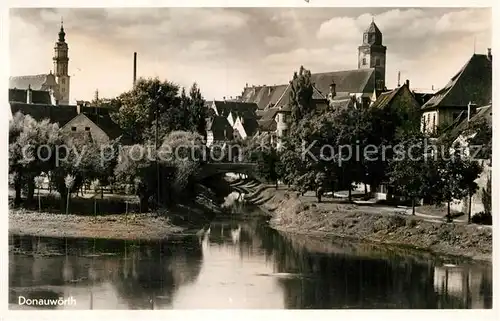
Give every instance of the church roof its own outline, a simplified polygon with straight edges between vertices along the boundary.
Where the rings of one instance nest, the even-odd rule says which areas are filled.
[[[451,78],[447,85],[440,90],[429,100],[422,106],[422,109],[430,109],[438,107],[453,107],[466,108],[470,101],[478,105],[486,105],[492,100],[492,62],[487,55],[479,54],[474,54],[458,72],[456,75]]]
[[[336,83],[336,91],[348,93],[372,93],[374,89],[374,75],[375,69],[370,68],[362,69],[319,73],[315,73],[311,75],[311,80],[314,86],[315,90],[313,94],[313,99],[324,99],[329,93],[332,82]],[[247,102],[255,102],[259,107],[259,109],[263,109],[270,105],[274,106],[277,105],[283,106],[289,103],[289,85],[278,85],[276,86],[258,86],[246,87],[242,94],[242,101]]]
[[[374,21],[372,21],[368,28],[365,31],[365,33],[376,33],[381,34],[381,32],[379,28],[377,26]]]
[[[36,90],[32,90],[32,103],[39,104],[51,104],[51,97],[49,92],[47,91]],[[9,91],[9,102],[15,102],[26,103],[27,101],[27,90],[25,89],[18,89],[10,88]]]
[[[47,78],[48,78],[50,74],[40,74],[36,75],[31,75],[21,76],[9,77],[9,88],[24,89],[28,89],[29,85],[33,90],[41,90],[43,85],[47,82]]]

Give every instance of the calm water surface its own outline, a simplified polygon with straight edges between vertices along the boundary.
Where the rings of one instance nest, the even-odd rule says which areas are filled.
[[[290,309],[311,308],[315,309],[362,308],[492,308],[492,272],[490,264],[465,262],[435,257],[429,254],[400,249],[377,247],[336,240],[327,241],[303,236],[281,234],[258,222],[213,223],[200,237],[188,237],[183,241],[141,242],[83,239],[62,239],[10,236],[9,281],[9,308],[14,309],[26,308],[18,305],[19,296],[30,298],[74,297],[76,305],[61,306],[56,309],[173,309],[196,308],[264,308]]]

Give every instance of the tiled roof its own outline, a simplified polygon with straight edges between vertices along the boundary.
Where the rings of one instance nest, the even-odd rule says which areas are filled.
[[[422,106],[422,110],[437,107],[459,107],[466,108],[470,101],[478,105],[486,105],[491,101],[492,95],[492,62],[487,55],[478,54],[474,54],[455,76],[451,78],[447,85],[436,93],[433,97]]]
[[[276,115],[277,111],[278,113],[279,108],[275,107],[273,107],[265,110],[261,118],[262,120],[269,119],[274,119]]]
[[[384,109],[388,104],[389,105],[396,95],[404,88],[406,88],[406,85],[403,85],[399,87],[390,91],[381,93],[380,95],[371,107],[376,108]]]
[[[52,123],[58,123],[60,128],[65,125],[65,124],[78,115],[77,111],[76,106],[67,106],[44,104],[30,104],[18,102],[10,102],[11,110],[13,115],[19,112],[25,115],[29,115],[38,121],[42,120],[47,119]]]
[[[361,69],[321,73],[315,73],[311,75],[311,80],[314,86],[315,90],[313,94],[313,99],[323,99],[328,96],[332,82],[336,83],[336,89],[337,93],[341,92],[350,93],[372,93],[374,89],[374,73],[375,69],[371,68]],[[288,103],[290,89],[288,83],[287,85],[269,86],[246,87],[243,92],[241,98],[243,102],[253,102],[257,104],[259,109],[263,109],[270,105],[274,106],[278,104],[283,105]]]
[[[259,109],[265,109],[267,106],[276,104],[279,99],[286,89],[288,85],[276,85],[274,86],[254,86],[245,88],[242,94],[241,101],[244,102],[249,102],[256,103]]]
[[[253,136],[257,131],[259,127],[259,124],[256,118],[254,117],[249,117],[247,118],[243,118],[241,119],[242,125],[244,129],[247,136]]]
[[[39,74],[37,75],[17,76],[9,78],[9,88],[26,89],[31,85],[31,89],[36,90],[40,90],[47,80],[48,75],[50,74]]]
[[[39,104],[51,104],[51,97],[49,92],[48,91],[36,90],[32,90],[32,103]],[[15,102],[26,103],[27,101],[27,90],[25,89],[16,89],[12,88],[10,89],[9,90],[9,102]]]
[[[477,108],[476,112],[468,122],[467,117],[467,111],[462,111],[460,115],[455,120],[452,125],[447,128],[440,139],[446,138],[445,136],[449,139],[454,140],[460,136],[464,131],[468,129],[470,124],[480,123],[480,122],[485,120],[488,124],[492,125],[492,105],[488,105],[483,107]],[[483,144],[488,142],[482,142]]]
[[[213,134],[213,139],[216,141],[220,141],[225,140],[231,137],[232,135],[233,130],[226,117],[222,116],[216,116],[212,118],[211,118],[207,124],[207,131],[211,131]]]
[[[118,125],[111,118],[109,113],[104,111],[99,113],[100,112],[85,111],[85,110],[81,112],[86,116],[100,128],[105,132],[108,136],[110,140],[114,140],[122,135],[122,131]]]
[[[214,101],[217,110],[219,115],[226,117],[228,116],[230,112],[236,117],[247,117],[251,116],[257,118],[255,113],[258,108],[257,104],[253,103],[242,102],[230,101]]]
[[[272,132],[276,131],[277,127],[277,123],[276,122],[273,118],[268,118],[270,119],[260,119],[262,120],[258,121],[259,129],[260,131],[265,132]]]
[[[58,123],[59,127],[61,128],[78,115],[77,106],[73,105],[61,105],[39,104],[31,104],[16,102],[10,102],[12,114],[19,112],[25,115],[29,115],[38,121],[47,119],[52,123]],[[111,140],[121,136],[122,132],[118,125],[114,122],[112,120],[108,110],[103,108],[89,107],[80,107],[80,112],[86,116],[103,130],[108,135]]]

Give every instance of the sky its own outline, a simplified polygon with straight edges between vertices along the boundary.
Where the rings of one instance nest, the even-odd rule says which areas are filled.
[[[246,85],[270,85],[287,83],[293,74],[301,65],[315,73],[357,68],[357,49],[362,41],[362,34],[373,19],[383,34],[383,41],[387,48],[386,86],[393,89],[397,84],[398,71],[402,81],[409,79],[411,88],[430,89],[443,87],[454,74],[464,65],[474,52],[484,54],[491,47],[492,27],[491,8],[358,8],[109,8],[45,9],[32,8],[10,9],[10,76],[47,73],[53,69],[52,56],[62,17],[69,49],[69,73],[71,77],[71,100],[91,100],[97,88],[101,97],[114,97],[132,88],[133,78],[133,52],[138,54],[137,77],[158,77],[188,88],[196,81],[207,100],[239,96]]]

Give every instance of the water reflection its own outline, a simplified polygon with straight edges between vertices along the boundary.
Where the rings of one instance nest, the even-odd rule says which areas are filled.
[[[24,237],[12,237],[9,267],[10,307],[17,308],[17,296],[22,295],[27,297],[54,296],[75,297],[77,305],[60,308],[95,309],[159,309],[182,308],[421,308],[492,308],[491,265],[466,263],[455,260],[438,258],[428,254],[400,249],[372,246],[343,241],[328,241],[301,236],[281,234],[257,222],[213,223],[199,238],[190,237],[178,242],[153,242],[147,243],[94,240],[73,240]]]

